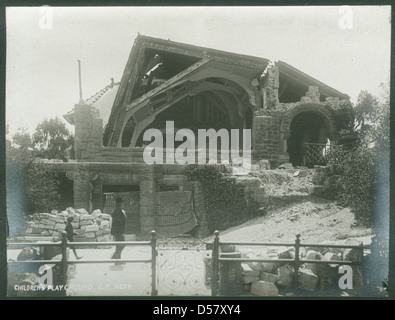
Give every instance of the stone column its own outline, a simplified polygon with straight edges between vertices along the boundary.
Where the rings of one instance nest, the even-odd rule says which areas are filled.
[[[80,170],[76,172],[67,172],[66,175],[70,180],[73,180],[74,200],[74,207],[78,209],[83,208],[90,213],[92,210],[92,193],[93,187],[91,181],[92,181],[98,178],[98,174],[94,172],[90,172],[86,170]]]
[[[144,239],[149,239],[151,231],[156,229],[156,202],[157,182],[152,174],[142,175],[140,177],[140,225],[141,237]]]
[[[256,155],[259,159],[252,159],[255,160],[260,160],[264,159],[269,160],[272,166],[273,167],[277,166],[279,161],[279,154],[283,152],[280,149],[280,121],[279,117],[273,111],[273,115],[255,115],[253,120],[254,136],[254,144],[253,148]]]

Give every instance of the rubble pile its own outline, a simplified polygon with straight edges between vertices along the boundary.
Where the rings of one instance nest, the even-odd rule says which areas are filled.
[[[50,213],[37,213],[32,216],[30,221],[28,221],[25,236],[25,240],[43,240],[50,241],[59,239],[62,231],[64,231],[66,227],[66,219],[71,215],[74,219],[72,223],[75,232],[74,241],[78,242],[101,242],[110,241],[110,237],[111,215],[103,213],[98,209],[89,214],[85,209],[75,209],[70,207],[65,210],[60,212],[54,210]]]
[[[319,264],[311,263],[301,264],[299,269],[297,287],[300,290],[307,292],[337,292],[340,290],[339,285],[339,279],[345,274],[339,271],[340,265],[335,261],[349,261],[360,263],[362,258],[359,249],[327,248],[306,248],[300,247],[300,259],[311,260],[319,260],[334,261],[330,264]],[[279,262],[245,262],[241,263],[241,282],[244,294],[248,294],[260,296],[278,296],[290,291],[294,288],[294,268],[293,263]],[[242,258],[255,259],[295,259],[295,250],[292,246],[280,251],[280,249],[267,249],[263,250],[242,248],[236,248],[236,251],[240,252]],[[362,278],[362,270],[361,266],[352,266],[353,280],[353,288],[356,290],[361,289],[363,285]],[[360,245],[359,241],[350,241],[337,241],[336,244],[347,245]]]

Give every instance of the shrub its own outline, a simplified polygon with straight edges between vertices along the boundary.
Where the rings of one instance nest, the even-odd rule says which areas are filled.
[[[250,199],[247,199],[242,185],[238,183],[229,175],[219,172],[215,166],[204,166],[192,165],[187,167],[185,173],[190,181],[199,181],[202,186],[205,204],[208,226],[210,232],[217,230],[223,230],[229,227],[241,224],[250,218],[263,214],[261,210],[258,210],[260,206]]]
[[[20,201],[18,208],[26,213],[43,212],[49,212],[58,207],[60,198],[59,187],[59,180],[57,174],[49,171],[35,161],[31,151],[24,149],[18,149],[10,147],[7,151],[7,157],[6,161],[7,169],[7,189],[18,195],[18,201]],[[9,205],[15,207],[14,203]]]
[[[341,179],[342,189],[338,197],[339,200],[342,205],[349,206],[354,213],[357,224],[368,226],[371,226],[373,219],[373,211],[376,198],[375,195],[374,155],[372,150],[361,144],[359,144],[345,154],[342,163],[342,172]]]

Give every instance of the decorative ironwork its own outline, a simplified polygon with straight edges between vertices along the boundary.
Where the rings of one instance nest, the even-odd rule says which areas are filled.
[[[324,144],[312,143],[304,143],[304,161],[305,165],[309,166],[318,165],[326,165],[329,163],[334,164],[338,164],[342,162],[344,158],[346,152],[342,145],[334,146]]]
[[[188,250],[172,251],[169,250],[165,251],[160,251],[158,259],[158,295],[166,295],[189,296],[191,295],[210,296],[210,289],[206,287],[204,253],[192,250]]]

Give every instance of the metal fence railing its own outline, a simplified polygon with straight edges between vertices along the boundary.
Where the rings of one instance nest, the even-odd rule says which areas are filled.
[[[212,296],[218,296],[221,283],[220,263],[235,262],[253,262],[286,263],[292,264],[294,268],[293,279],[293,286],[296,291],[298,287],[299,268],[304,264],[334,264],[341,265],[362,266],[364,254],[364,250],[367,246],[325,244],[305,243],[301,243],[299,233],[296,237],[295,241],[292,243],[258,242],[224,242],[219,240],[219,231],[214,232],[215,237],[212,246],[212,280],[211,282]],[[292,259],[274,259],[252,258],[237,258],[221,257],[220,252],[220,246],[231,246],[247,246],[278,247],[293,247],[295,250],[295,257]],[[337,260],[334,261],[330,260],[321,260],[301,259],[300,254],[300,247],[321,248],[330,248],[353,249],[359,250],[360,258],[358,262]]]
[[[57,247],[61,252],[61,260],[34,260],[12,261],[8,261],[8,264],[13,265],[39,264],[42,265],[49,264],[54,265],[60,265],[60,283],[64,289],[67,287],[68,277],[68,264],[89,264],[116,263],[150,263],[152,268],[151,285],[151,296],[157,296],[157,278],[156,274],[157,270],[157,236],[155,231],[151,231],[151,239],[148,241],[133,241],[111,242],[71,242],[67,241],[67,234],[63,231],[61,241],[48,243],[9,243],[6,245],[10,248],[15,248],[36,247],[40,248],[49,247]],[[106,259],[84,260],[72,260],[68,258],[67,248],[74,247],[94,248],[100,246],[120,246],[118,245],[127,246],[151,246],[151,255],[150,259]],[[66,295],[65,289],[60,295]]]

